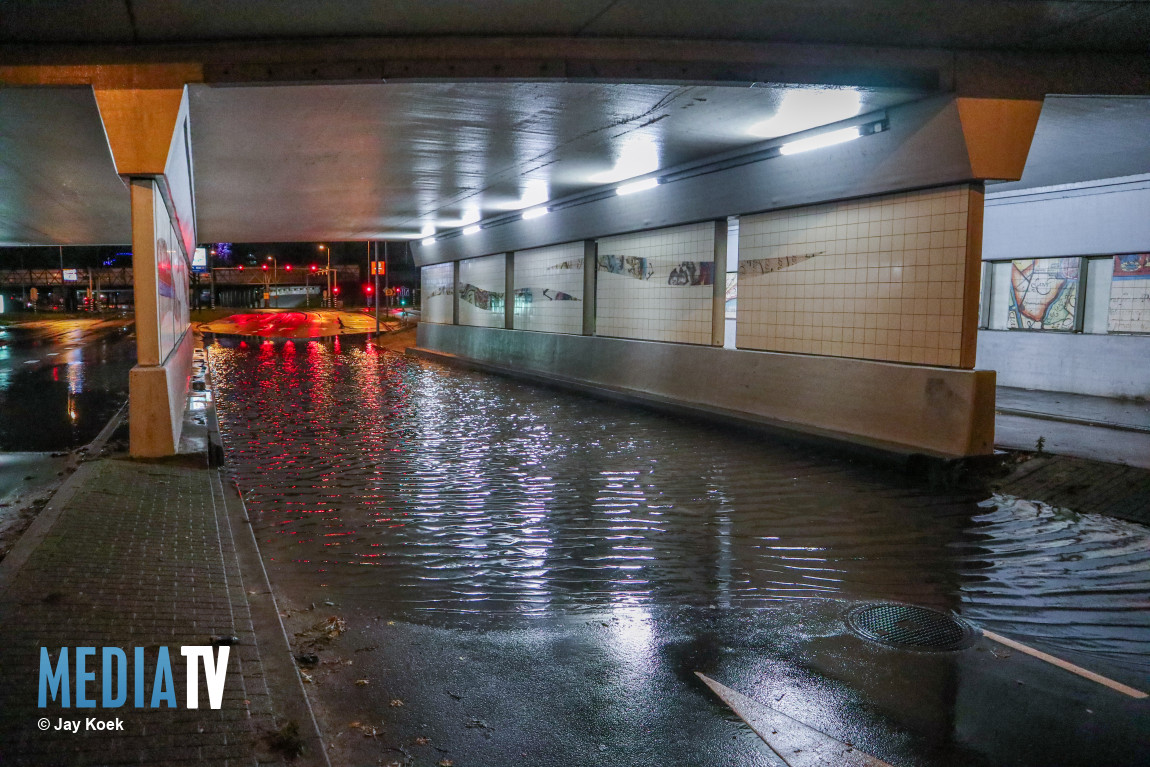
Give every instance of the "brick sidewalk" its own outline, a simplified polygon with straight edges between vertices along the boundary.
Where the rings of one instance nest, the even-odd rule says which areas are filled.
[[[1076,512],[1105,514],[1150,525],[1150,471],[1139,468],[1072,457],[1047,455],[1033,458],[1017,467],[1010,475],[994,484],[994,489],[1000,492],[1069,509]]]
[[[259,736],[273,728],[271,699],[264,676],[218,473],[204,468],[109,459],[86,463],[70,478],[0,568],[0,757],[0,764],[55,765],[133,764],[254,764],[280,760],[260,751]],[[101,701],[100,647],[122,647],[129,658],[128,704],[119,709],[61,709],[56,701],[37,709],[39,662],[41,646],[53,653],[60,647],[94,646],[98,653],[88,668],[97,671],[89,696]],[[185,710],[185,658],[178,653],[180,645],[204,645],[221,636],[239,637],[229,660],[222,709],[209,709],[201,668],[200,709]],[[145,647],[145,697],[150,700],[157,646],[169,647],[178,708],[132,708],[132,647]],[[36,722],[40,718],[122,718],[124,733],[82,732],[39,732]]]

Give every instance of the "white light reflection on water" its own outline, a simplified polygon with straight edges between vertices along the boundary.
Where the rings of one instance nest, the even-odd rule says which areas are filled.
[[[344,345],[343,351],[313,342],[287,350],[212,347],[212,361],[229,460],[248,495],[262,544],[303,583],[339,571],[341,590],[367,594],[396,613],[526,613],[674,605],[755,608],[812,600],[898,600],[958,611],[990,627],[1033,626],[1052,642],[1073,641],[1078,648],[1146,656],[1150,635],[1145,606],[1150,603],[1150,540],[1138,525],[1081,518],[1046,520],[1046,512],[1019,511],[1001,499],[979,509],[980,497],[932,492],[906,484],[897,477],[820,454],[507,381]]]

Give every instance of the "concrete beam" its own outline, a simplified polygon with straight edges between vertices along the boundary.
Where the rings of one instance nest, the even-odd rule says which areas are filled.
[[[189,44],[108,45],[0,45],[0,84],[49,84],[47,69],[56,68],[52,83],[87,83],[64,68],[96,70],[121,65],[180,65],[194,70],[183,82],[256,83],[502,80],[574,80],[748,85],[757,82],[910,88],[976,97],[1038,99],[1050,93],[1096,95],[1150,95],[1150,60],[1143,53],[983,51],[979,50],[704,40],[526,37],[430,37],[224,41]]]

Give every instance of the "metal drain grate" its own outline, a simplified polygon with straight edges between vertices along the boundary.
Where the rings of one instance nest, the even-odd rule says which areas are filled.
[[[863,638],[895,646],[928,651],[947,651],[960,649],[968,644],[972,636],[970,628],[964,623],[950,615],[931,609],[912,605],[883,603],[859,606],[853,609],[846,614],[846,623],[854,632]]]

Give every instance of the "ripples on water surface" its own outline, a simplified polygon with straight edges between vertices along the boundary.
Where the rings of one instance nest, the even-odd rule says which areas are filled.
[[[1096,516],[1079,516],[1019,499],[935,493],[907,484],[896,475],[850,463],[825,453],[471,372],[449,369],[356,343],[212,344],[213,373],[230,464],[246,494],[266,556],[294,562],[291,577],[336,585],[346,599],[369,599],[409,618],[433,608],[438,613],[525,614],[619,605],[708,605],[751,608],[809,599],[894,599],[956,610],[981,625],[1144,664],[1150,640],[1150,533],[1138,525]]]

